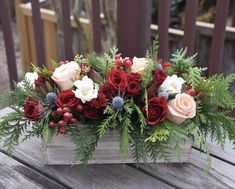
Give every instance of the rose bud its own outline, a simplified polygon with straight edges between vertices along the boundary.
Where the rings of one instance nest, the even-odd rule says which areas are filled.
[[[67,123],[63,120],[60,120],[58,123],[59,128],[60,127],[62,127],[66,126]]]
[[[131,68],[132,64],[133,64],[131,60],[129,59],[125,60],[124,61],[123,66],[127,69]]]
[[[63,116],[64,120],[64,121],[68,121],[72,119],[73,117],[73,115],[71,113],[67,112],[66,113],[65,112]]]
[[[193,89],[188,90],[187,93],[191,96],[195,96],[196,94],[195,89],[191,88]]]
[[[122,66],[123,63],[121,59],[116,59],[115,62],[116,66],[118,67]]]

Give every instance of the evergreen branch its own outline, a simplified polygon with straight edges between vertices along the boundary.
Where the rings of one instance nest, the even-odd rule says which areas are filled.
[[[146,137],[145,142],[149,141],[153,143],[158,142],[167,141],[170,134],[168,129],[160,126],[158,124],[153,130],[152,134],[147,138]]]
[[[140,109],[140,107],[135,104],[134,105],[135,109],[138,115],[138,119],[139,117],[138,121],[140,124],[141,131],[141,135],[143,135],[144,130],[147,125],[147,123],[143,114]]]

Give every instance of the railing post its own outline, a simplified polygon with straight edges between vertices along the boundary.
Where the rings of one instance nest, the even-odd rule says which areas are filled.
[[[130,57],[137,56],[141,57],[145,55],[146,51],[150,46],[151,40],[151,33],[150,29],[151,19],[151,0],[117,0],[117,35],[118,47],[123,56],[128,56]]]
[[[0,16],[2,27],[4,37],[4,41],[5,45],[6,53],[8,67],[9,77],[11,89],[13,89],[14,85],[14,81],[18,82],[18,77],[16,61],[14,46],[13,38],[12,33],[11,26],[11,22],[9,8],[9,4],[8,0],[3,0],[1,1],[0,12]]]
[[[214,25],[213,36],[211,52],[210,57],[209,65],[209,69],[208,71],[209,75],[221,72],[222,63],[223,57],[224,47],[225,35],[226,31],[225,31],[227,19],[229,4],[229,0],[217,0],[216,7],[216,16]]]

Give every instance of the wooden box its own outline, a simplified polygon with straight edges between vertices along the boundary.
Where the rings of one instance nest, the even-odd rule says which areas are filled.
[[[94,153],[92,159],[87,163],[92,164],[97,164],[120,163],[135,163],[130,152],[126,159],[121,159],[119,152],[119,140],[120,136],[118,132],[115,132],[107,132],[99,142]],[[50,143],[46,145],[43,143],[43,156],[45,164],[56,165],[62,165],[71,164],[74,158],[75,146],[70,142],[70,136],[57,135],[53,137]],[[192,144],[190,138],[183,148],[184,152],[182,154],[179,160],[175,153],[174,153],[169,150],[171,154],[170,159],[170,163],[185,162],[189,162],[191,151],[191,146]],[[148,163],[153,162],[149,157],[147,160]],[[158,160],[159,163],[164,162],[163,158]],[[77,162],[74,164],[78,164],[81,162]]]

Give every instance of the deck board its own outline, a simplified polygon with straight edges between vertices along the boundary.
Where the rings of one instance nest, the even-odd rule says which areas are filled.
[[[232,143],[227,142],[223,151],[213,142],[208,142],[210,153],[213,155],[212,160],[212,166],[208,175],[205,175],[203,171],[206,164],[206,158],[205,154],[196,149],[192,149],[190,163],[176,164],[157,164],[157,166],[153,166],[152,164],[142,165],[137,169],[133,164],[128,164],[124,167],[122,164],[104,165],[88,165],[84,167],[80,165],[72,166],[44,165],[42,159],[42,148],[40,139],[33,138],[29,141],[26,141],[18,146],[14,155],[15,161],[29,170],[39,172],[38,174],[43,176],[42,182],[57,184],[61,187],[70,188],[90,188],[101,189],[112,188],[116,189],[135,188],[161,188],[185,188],[189,189],[200,188],[210,189],[212,188],[225,189],[235,188],[235,169],[234,162],[235,154],[232,148]],[[0,117],[12,110],[8,108],[0,111]],[[0,181],[0,188],[4,188],[6,184]],[[5,165],[5,169],[12,166]],[[36,186],[40,182],[36,180]],[[34,179],[31,184],[35,184]],[[6,156],[8,159],[12,159],[10,157]],[[43,186],[38,186],[39,188],[43,188]]]

